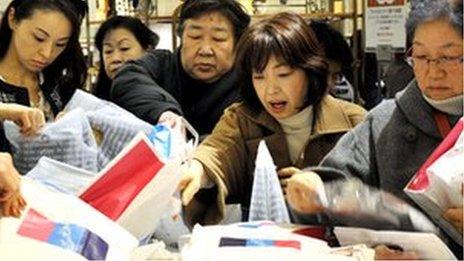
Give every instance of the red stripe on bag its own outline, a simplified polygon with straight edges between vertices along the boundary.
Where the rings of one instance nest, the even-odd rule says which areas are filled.
[[[435,162],[442,155],[454,146],[463,130],[463,121],[461,118],[457,123],[451,131],[450,130],[446,137],[432,153],[427,159],[417,172],[411,183],[407,187],[407,189],[414,190],[423,190],[429,186],[429,179],[426,172],[427,168]]]
[[[81,199],[101,212],[114,221],[118,219],[139,193],[156,175],[160,169],[164,166],[163,162],[157,157],[152,148],[148,145],[146,140],[141,139],[128,151],[123,151],[124,155],[115,159],[116,163],[111,167],[90,187],[80,196]]]

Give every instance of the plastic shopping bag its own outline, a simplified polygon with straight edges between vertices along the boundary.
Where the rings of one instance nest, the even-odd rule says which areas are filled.
[[[78,196],[78,193],[91,182],[95,179],[96,173],[77,168],[67,164],[62,163],[47,157],[42,157],[37,164],[26,176],[29,178],[39,182],[48,187],[60,192],[67,194]]]
[[[123,149],[140,131],[147,135],[152,131],[152,127],[149,123],[145,122],[129,112],[110,102],[102,100],[88,93],[77,90],[64,110],[67,111],[77,108],[84,110],[86,116],[89,121],[98,144],[99,153],[98,156],[98,170],[102,169],[123,150]]]
[[[169,127],[164,124],[159,124],[154,126],[148,137],[154,146],[156,150],[161,156],[163,159],[167,160],[178,157],[185,159],[190,158],[189,154],[198,146],[199,136],[195,129],[183,117],[178,118],[174,128]],[[191,141],[187,141],[186,134],[187,131],[192,137]]]
[[[255,222],[239,223],[227,225],[223,225],[207,226],[203,227],[198,224],[194,226],[189,242],[185,244],[181,250],[182,260],[291,260],[373,260],[371,259],[364,259],[340,255],[338,251],[329,247],[325,241],[292,233],[288,229],[282,228],[272,222],[266,221]]]
[[[189,123],[181,117],[175,128],[168,127],[162,124],[154,126],[152,133],[148,137],[153,144],[157,152],[161,152],[162,158],[163,160],[167,161],[178,158],[188,161],[192,152],[197,146],[199,137],[197,133]],[[161,240],[170,247],[177,248],[178,241],[181,235],[189,234],[189,229],[182,217],[182,204],[180,198],[180,193],[176,193],[170,198],[167,210],[158,222],[155,230],[152,236],[158,240]],[[187,142],[184,128],[193,136],[193,140]]]
[[[180,167],[182,159],[177,159],[166,162],[161,159],[145,135],[140,133],[132,141],[120,154],[99,173],[95,181],[80,193],[80,198],[119,224],[139,239],[145,238],[154,231],[161,217],[168,211],[170,199],[174,193],[181,178]]]
[[[268,149],[264,141],[261,141],[259,145],[256,160],[251,200],[249,214],[249,221],[270,220],[279,223],[290,223],[289,215],[277,174],[275,165]]]
[[[24,174],[30,171],[37,163],[43,155],[50,158],[72,166],[90,171],[97,171],[97,146],[89,124],[81,109],[76,109],[66,114],[55,122],[48,122],[38,135],[34,136],[25,136],[20,133],[20,128],[13,123],[8,121],[4,123],[5,133],[7,138],[11,145],[14,162],[16,167],[20,173]]]
[[[463,241],[462,231],[457,231],[442,215],[448,208],[459,207],[463,206],[462,188],[464,179],[464,166],[462,162],[464,154],[464,139],[463,130],[464,120],[461,118],[445,139],[441,143],[432,153],[426,161],[404,189],[405,193],[423,209],[453,240],[462,245]]]
[[[22,185],[22,193],[28,203],[20,218],[0,218],[0,260],[96,260],[128,260],[131,251],[137,246],[137,240],[129,233],[103,215],[86,204],[76,197],[53,191],[27,178],[23,178]]]
[[[426,216],[403,200],[387,192],[374,187],[370,187],[355,177],[348,179],[338,180],[323,184],[324,188],[320,196],[320,201],[324,208],[324,212],[336,223],[342,224],[346,226],[360,227],[384,230],[397,230],[430,232],[439,234],[439,230]]]

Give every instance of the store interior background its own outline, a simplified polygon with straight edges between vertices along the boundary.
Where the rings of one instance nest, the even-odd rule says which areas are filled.
[[[155,32],[160,36],[160,41],[156,49],[164,49],[173,50],[179,43],[179,38],[172,33],[175,26],[176,8],[183,2],[179,0],[138,0],[138,8],[133,8],[133,0],[91,0],[87,0],[89,7],[89,17],[83,22],[80,41],[89,63],[89,80],[86,88],[90,89],[93,83],[95,83],[99,65],[99,56],[94,45],[94,36],[99,27],[107,18],[107,13],[121,15],[137,16]],[[267,15],[284,11],[292,11],[301,15],[307,19],[311,19],[328,20],[337,29],[342,32],[352,49],[352,53],[357,61],[361,61],[363,53],[362,38],[364,0],[239,0],[253,18],[253,20],[259,19]],[[362,82],[361,65],[358,63],[353,66],[353,71],[355,76],[353,84],[356,90],[359,83]],[[0,0],[0,17],[7,6],[10,0]],[[114,6],[110,12],[102,7],[110,1],[112,1]],[[141,8],[148,3],[150,3],[149,8]],[[352,30],[356,27],[358,30]],[[357,12],[353,12],[356,8]]]

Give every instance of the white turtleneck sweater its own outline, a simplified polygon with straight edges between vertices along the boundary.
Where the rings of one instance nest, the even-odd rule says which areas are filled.
[[[306,143],[311,133],[311,129],[313,116],[313,106],[309,106],[304,109],[298,113],[294,115],[287,118],[278,120],[286,136],[291,161],[295,164],[299,156],[302,152],[302,150]]]
[[[431,98],[424,95],[423,94],[423,98],[427,101],[426,102],[436,109],[447,114],[459,116],[463,114],[463,96],[462,94],[457,96],[442,100],[435,100]]]

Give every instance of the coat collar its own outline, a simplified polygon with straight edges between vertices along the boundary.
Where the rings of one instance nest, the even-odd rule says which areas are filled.
[[[316,111],[317,113],[315,124],[311,135],[319,135],[343,132],[349,131],[353,126],[344,111],[338,100],[327,94],[322,100]],[[279,133],[284,133],[279,123],[270,114],[263,110],[258,112],[252,110],[247,107],[245,115],[248,116],[250,120],[268,129],[272,132]]]
[[[404,90],[396,95],[395,98],[396,103],[410,123],[425,133],[431,136],[441,139],[441,136],[436,125],[435,121],[433,117],[433,109],[425,100],[422,96],[422,93],[417,84],[416,80],[412,80]]]

